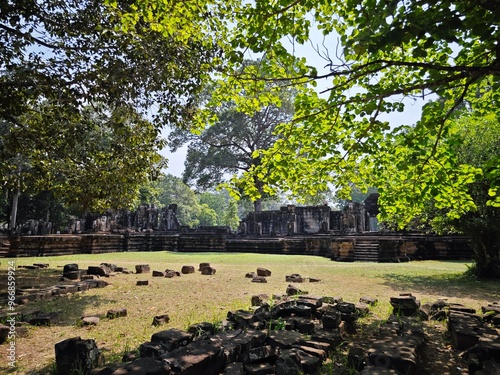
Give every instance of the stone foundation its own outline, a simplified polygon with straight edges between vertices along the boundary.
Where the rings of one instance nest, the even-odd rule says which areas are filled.
[[[272,254],[289,254],[322,256],[338,261],[358,261],[397,262],[413,260],[445,260],[472,259],[472,251],[466,238],[459,236],[391,235],[351,235],[347,236],[325,235],[274,237],[250,237],[217,233],[181,233],[173,234],[158,232],[146,233],[59,235],[35,236],[14,236],[1,238],[3,246],[0,256],[8,257],[70,255],[74,254],[87,254],[134,251],[219,252],[238,252]]]

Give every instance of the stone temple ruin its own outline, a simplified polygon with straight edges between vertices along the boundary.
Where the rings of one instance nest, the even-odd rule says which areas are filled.
[[[350,202],[341,210],[333,210],[328,205],[299,207],[294,205],[289,205],[278,210],[274,211],[251,212],[246,218],[241,221],[239,232],[244,235],[251,235],[258,236],[265,235],[276,236],[320,234],[351,234],[369,232],[375,232],[379,231],[377,218],[378,210],[376,202],[378,197],[376,194],[372,194],[365,202]]]
[[[372,194],[363,203],[350,202],[341,210],[334,210],[327,205],[302,207],[291,205],[273,211],[251,212],[242,220],[238,231],[234,232],[223,226],[190,228],[180,224],[176,216],[177,207],[173,204],[165,208],[143,205],[135,212],[127,211],[109,212],[105,215],[87,215],[83,220],[74,220],[63,233],[51,234],[45,233],[48,225],[35,225],[29,230],[25,229],[22,235],[0,236],[0,257],[64,255],[70,254],[133,251],[246,252],[257,253],[294,254],[324,256],[337,261],[359,261],[396,262],[423,259],[449,260],[454,259],[472,259],[472,251],[466,238],[462,236],[439,236],[408,232],[397,233],[379,230],[377,194]],[[43,233],[35,228],[44,228]]]

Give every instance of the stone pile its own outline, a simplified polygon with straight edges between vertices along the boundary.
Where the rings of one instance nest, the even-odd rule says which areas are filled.
[[[265,294],[252,296],[252,309],[229,311],[226,318],[218,328],[211,323],[204,322],[190,326],[187,331],[168,329],[153,334],[148,342],[141,344],[138,350],[140,358],[124,355],[123,363],[94,370],[90,373],[97,375],[133,375],[146,374],[155,375],[212,375],[275,374],[279,375],[310,374],[316,373],[335,348],[343,343],[349,325],[353,325],[360,313],[355,304],[344,302],[339,298],[304,295],[293,296],[283,295],[269,297]],[[86,369],[98,362],[98,357],[94,353],[94,346],[79,338],[68,339],[84,342],[80,344],[89,347],[90,354],[79,356],[87,362],[74,365]],[[56,356],[62,356],[61,347],[72,347],[77,344],[56,344]],[[68,363],[68,360],[58,359],[56,363]]]
[[[271,271],[266,268],[262,267],[258,267],[256,271],[257,272],[250,272],[245,275],[246,278],[251,278],[252,280],[251,279],[252,282],[261,283],[267,283],[267,281],[266,277],[270,277],[272,273]]]
[[[392,314],[386,322],[380,326],[375,339],[367,350],[354,346],[349,351],[347,360],[348,366],[343,369],[347,374],[354,369],[358,373],[365,375],[374,374],[400,374],[415,375],[419,373],[420,349],[424,343],[424,334],[422,321],[419,309],[420,303],[415,297],[407,292],[396,297],[391,297],[390,302],[394,310],[398,315]],[[359,314],[367,314],[371,306],[379,301],[370,297],[362,297],[356,305],[340,302],[336,304],[340,306],[341,318],[346,324],[348,329],[350,320],[345,314],[353,309]]]
[[[132,272],[127,269],[123,267],[119,267],[113,264],[107,263],[102,263],[97,266],[90,266],[85,270],[79,268],[78,264],[74,263],[66,264],[63,268],[63,272],[61,280],[62,281],[88,280],[103,277],[107,277],[112,276],[118,273],[130,274]]]
[[[85,280],[69,282],[61,282],[53,286],[42,288],[25,288],[19,289],[14,302],[18,305],[22,305],[34,301],[51,298],[56,296],[60,296],[88,290],[94,288],[101,288],[109,285],[106,281],[97,279],[95,280]]]
[[[431,319],[441,320],[446,319],[448,331],[450,335],[452,346],[456,349],[462,350],[461,356],[467,361],[469,374],[474,375],[493,375],[500,374],[500,333],[498,329],[500,318],[500,301],[494,302],[482,307],[482,314],[478,314],[476,310],[459,304],[451,304],[441,300],[425,307]]]
[[[320,279],[308,277],[304,277],[299,274],[290,274],[292,275],[287,275],[285,276],[285,280],[286,282],[299,283],[308,282],[306,281],[313,282],[318,282],[322,281]]]

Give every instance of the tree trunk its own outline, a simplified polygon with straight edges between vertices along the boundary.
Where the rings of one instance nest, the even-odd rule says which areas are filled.
[[[262,211],[262,201],[260,198],[254,201],[254,210],[255,212],[259,212]]]
[[[19,188],[16,188],[16,189],[13,195],[12,202],[12,207],[11,211],[9,229],[11,233],[15,231],[16,227],[17,213],[18,207],[19,193],[20,195]]]
[[[489,229],[479,230],[471,236],[471,245],[475,254],[476,270],[477,276],[481,278],[500,279],[500,257],[499,253],[500,243],[500,233],[496,230],[490,227]]]

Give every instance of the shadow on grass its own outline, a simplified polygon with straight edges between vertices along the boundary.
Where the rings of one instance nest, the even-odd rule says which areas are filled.
[[[464,298],[470,298],[494,301],[500,299],[500,280],[485,280],[479,281],[470,279],[463,274],[438,273],[431,275],[419,275],[387,273],[380,276],[385,280],[384,284],[389,286],[399,292],[403,291],[427,294],[436,294],[443,297]]]
[[[117,301],[105,297],[87,294],[89,292],[80,292],[70,295],[64,296],[57,298],[51,298],[47,300],[34,303],[28,303],[23,310],[20,309],[21,312],[29,313],[35,311],[39,311],[49,313],[53,312],[58,313],[56,321],[51,326],[77,326],[78,322],[84,315],[84,311],[89,307],[99,308],[102,305],[106,305]],[[107,311],[103,311],[98,314],[101,318],[105,317]]]
[[[17,289],[24,288],[37,288],[39,289],[52,286],[58,283],[62,275],[62,270],[52,269],[38,269],[34,270],[22,268],[17,268],[15,272],[15,284]],[[8,281],[8,271],[2,272],[0,274],[0,295],[5,296],[7,292]]]

